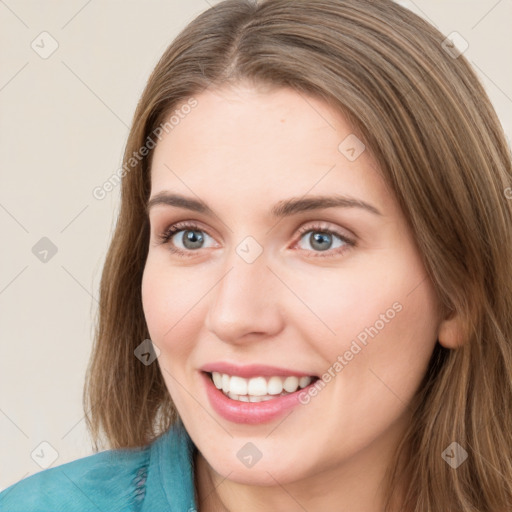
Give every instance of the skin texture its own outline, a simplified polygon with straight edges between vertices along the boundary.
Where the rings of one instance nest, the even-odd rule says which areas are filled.
[[[199,449],[196,474],[201,512],[215,510],[256,510],[381,512],[382,504],[381,479],[408,420],[408,405],[424,374],[437,339],[448,348],[456,345],[457,319],[440,320],[436,297],[407,224],[393,194],[386,186],[368,149],[352,162],[337,147],[353,131],[341,115],[320,100],[283,88],[268,91],[241,83],[234,88],[208,89],[196,97],[198,105],[157,144],[151,168],[151,197],[164,190],[204,200],[216,213],[215,217],[161,204],[150,209],[151,239],[142,285],[143,306],[151,338],[161,351],[158,361],[169,392],[190,435]],[[365,328],[372,326],[397,302],[402,307],[366,344],[307,405],[299,405],[277,420],[255,425],[238,424],[225,420],[210,407],[198,368],[211,361],[270,364],[322,376]],[[374,205],[383,215],[376,215],[359,208],[329,208],[299,213],[277,221],[269,215],[270,208],[282,199],[335,193],[348,195]],[[158,244],[158,236],[178,221],[195,221],[203,232],[203,248],[191,249],[181,230],[166,244]],[[319,224],[355,241],[354,247],[333,236],[320,250],[310,238],[321,228],[300,234],[297,229]],[[246,236],[254,237],[264,252],[250,265],[235,250]],[[249,469],[236,456],[247,442],[255,444],[263,457]],[[169,251],[172,242],[191,256],[180,256]]]

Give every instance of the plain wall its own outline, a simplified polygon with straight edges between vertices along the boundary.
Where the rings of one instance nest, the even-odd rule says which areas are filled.
[[[0,3],[0,155],[1,159],[0,218],[2,237],[0,276],[0,315],[2,356],[0,362],[0,490],[38,471],[50,462],[52,467],[94,453],[85,427],[82,399],[85,370],[91,350],[101,271],[119,204],[119,186],[100,201],[91,194],[95,187],[102,185],[121,165],[124,146],[135,107],[149,74],[170,42],[185,25],[215,2],[203,0],[156,0],[148,1],[80,0],[66,1],[6,0]],[[512,130],[512,3],[508,0],[419,0],[399,2],[435,25],[445,36],[456,31],[470,44],[464,54],[472,63],[497,111],[510,142]],[[59,48],[49,55],[56,40]]]

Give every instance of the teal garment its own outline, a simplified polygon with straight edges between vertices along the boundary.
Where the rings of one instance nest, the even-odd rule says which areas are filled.
[[[197,449],[179,420],[171,428],[150,444],[142,448],[113,450],[107,450],[38,472],[15,483],[0,493],[0,512],[7,512],[197,512],[194,482],[194,456]]]

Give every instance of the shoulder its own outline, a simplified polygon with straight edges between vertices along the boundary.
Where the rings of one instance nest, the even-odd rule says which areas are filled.
[[[0,511],[5,512],[37,512],[117,510],[125,512],[134,509],[143,496],[143,488],[150,460],[151,450],[149,446],[141,448],[103,451],[83,458],[41,471],[23,479],[0,492]]]

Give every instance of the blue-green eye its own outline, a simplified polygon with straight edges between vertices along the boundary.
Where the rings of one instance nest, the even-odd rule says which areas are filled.
[[[299,229],[299,242],[309,233],[309,238],[306,239],[312,248],[311,250],[302,248],[300,250],[312,253],[312,257],[325,257],[337,255],[347,250],[356,245],[355,242],[344,235],[334,230],[325,227],[321,225],[309,225]],[[211,238],[201,227],[194,223],[190,222],[180,222],[169,227],[165,232],[158,235],[159,243],[168,245],[171,252],[182,256],[191,256],[200,249],[204,248],[205,239]],[[175,239],[178,239],[181,247],[175,246]],[[333,247],[335,238],[339,241],[338,245]],[[179,237],[175,236],[182,233]]]
[[[158,236],[161,244],[169,244],[171,252],[181,253],[194,252],[198,249],[202,249],[205,238],[205,231],[196,224],[184,222],[180,222],[171,226],[163,233]],[[175,247],[173,246],[175,238],[178,238],[183,247]],[[176,234],[184,232],[181,237],[177,237]]]
[[[355,246],[355,242],[344,235],[334,230],[325,227],[321,225],[312,225],[299,228],[300,237],[299,241],[304,238],[310,245],[313,249],[314,257],[332,256],[333,254],[339,254],[346,251],[351,247]],[[334,242],[337,238],[340,242],[336,247],[333,247]],[[301,248],[301,250],[309,250]],[[327,254],[320,254],[325,252]]]

